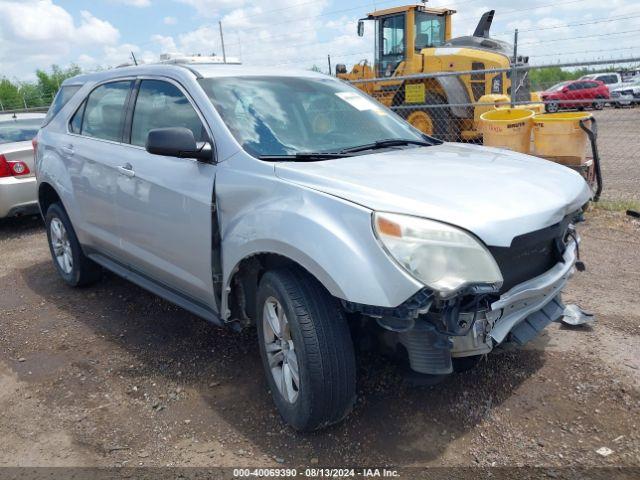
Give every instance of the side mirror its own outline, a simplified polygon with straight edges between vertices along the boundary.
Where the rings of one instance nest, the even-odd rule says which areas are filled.
[[[196,143],[192,130],[182,127],[165,128],[153,129],[149,131],[146,143],[146,151],[152,154],[165,156],[169,156],[183,158],[192,158],[206,161],[210,161],[212,157],[212,151],[211,146],[208,142]]]
[[[336,74],[337,75],[341,74],[345,74],[347,73],[347,69],[345,64],[336,64],[335,70]]]
[[[361,37],[364,35],[364,22],[361,18],[358,22],[357,29],[357,34],[360,38]]]
[[[568,87],[564,87],[562,90],[563,93],[568,93],[569,91]]]

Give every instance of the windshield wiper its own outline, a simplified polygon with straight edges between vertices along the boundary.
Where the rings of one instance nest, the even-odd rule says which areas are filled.
[[[281,160],[306,161],[326,160],[330,159],[343,158],[350,155],[345,152],[300,152],[295,154],[260,155],[258,158],[262,160],[270,160],[274,161]]]
[[[361,151],[379,149],[396,146],[414,145],[425,146],[431,146],[435,144],[424,140],[402,139],[388,139],[386,140],[380,140],[373,143],[360,145],[343,149],[338,152],[342,154],[359,152]]]

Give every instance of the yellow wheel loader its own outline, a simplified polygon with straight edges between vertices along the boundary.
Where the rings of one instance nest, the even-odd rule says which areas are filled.
[[[336,73],[339,78],[350,81],[376,79],[375,81],[355,82],[356,86],[394,110],[414,126],[426,133],[448,141],[478,141],[482,136],[477,127],[481,114],[494,107],[496,103],[510,102],[511,98],[512,84],[517,86],[514,96],[515,101],[531,101],[531,95],[527,72],[518,71],[518,79],[512,79],[511,71],[491,74],[482,71],[492,69],[508,69],[515,65],[527,65],[528,57],[514,58],[514,49],[509,43],[488,37],[494,14],[493,9],[483,15],[473,35],[451,38],[452,26],[451,18],[455,11],[447,8],[429,8],[423,5],[409,5],[377,11],[358,21],[358,35],[363,36],[365,21],[373,21],[375,25],[375,58],[373,67],[365,60],[354,66],[349,74],[344,65],[336,65]],[[472,71],[479,72],[460,75],[446,75],[428,78],[406,79],[398,78],[416,74]],[[473,107],[475,103],[492,105]]]

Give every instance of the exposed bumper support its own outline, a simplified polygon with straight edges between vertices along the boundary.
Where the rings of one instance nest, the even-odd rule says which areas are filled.
[[[495,315],[500,315],[490,332],[491,338],[497,343],[501,343],[513,328],[533,313],[541,310],[559,295],[562,289],[574,272],[574,265],[576,261],[576,247],[574,243],[570,243],[565,250],[562,261],[543,274],[516,286],[501,296],[499,300],[491,304],[491,312]]]

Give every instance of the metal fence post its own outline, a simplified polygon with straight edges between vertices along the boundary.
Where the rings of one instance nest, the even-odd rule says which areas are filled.
[[[511,74],[511,90],[510,94],[511,102],[511,108],[515,107],[516,96],[517,92],[517,64],[518,42],[518,29],[515,29],[514,36],[514,47],[513,60]]]

